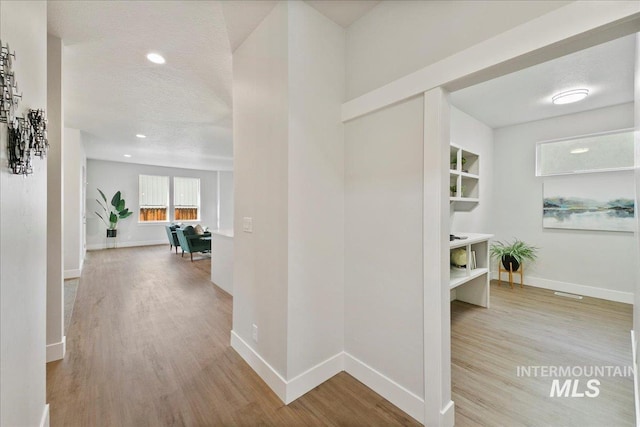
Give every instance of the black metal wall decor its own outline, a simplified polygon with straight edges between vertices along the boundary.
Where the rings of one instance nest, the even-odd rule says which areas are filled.
[[[34,155],[42,158],[46,157],[49,145],[47,138],[47,121],[44,109],[30,110],[25,116],[17,117],[15,113],[22,95],[18,93],[18,87],[12,67],[13,60],[15,60],[15,52],[11,53],[8,45],[3,45],[0,40],[0,121],[8,124],[8,150],[9,166],[14,174],[28,175],[33,173],[32,159]]]
[[[19,100],[21,96],[18,92],[17,82],[15,78],[15,74],[12,69],[13,59],[15,59],[15,52],[11,54],[8,44],[5,47],[0,40],[0,122],[11,123],[15,115],[15,108],[17,108]]]

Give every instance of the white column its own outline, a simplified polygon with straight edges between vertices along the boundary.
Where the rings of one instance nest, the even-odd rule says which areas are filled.
[[[64,252],[63,239],[63,184],[62,149],[64,112],[62,97],[63,47],[61,39],[49,35],[47,39],[47,108],[49,149],[47,157],[47,307],[47,362],[62,359],[65,353],[64,318],[64,303],[63,256]]]
[[[423,209],[424,299],[424,328],[425,414],[424,425],[450,427],[454,425],[454,406],[451,400],[451,358],[450,325],[449,258],[449,245],[448,241],[449,227],[449,194],[448,190],[450,107],[447,93],[441,87],[425,92],[424,151],[424,205]]]

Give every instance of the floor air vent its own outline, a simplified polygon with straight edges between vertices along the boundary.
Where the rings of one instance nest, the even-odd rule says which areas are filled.
[[[580,299],[579,300],[583,299],[583,297],[579,295],[572,294],[561,292],[554,292],[554,294],[558,296],[576,299]]]

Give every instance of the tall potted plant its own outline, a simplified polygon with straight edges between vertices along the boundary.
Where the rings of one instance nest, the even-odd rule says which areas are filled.
[[[517,271],[524,260],[534,261],[537,257],[538,248],[527,244],[517,239],[516,239],[511,243],[504,243],[500,241],[491,244],[490,252],[492,257],[500,260],[507,271]]]
[[[106,233],[107,237],[117,237],[117,225],[119,220],[124,219],[134,214],[125,207],[125,201],[121,196],[121,192],[117,191],[112,198],[109,206],[105,194],[99,189],[97,189],[103,201],[96,199],[96,201],[103,210],[103,213],[95,212],[96,215],[104,222],[107,227]]]

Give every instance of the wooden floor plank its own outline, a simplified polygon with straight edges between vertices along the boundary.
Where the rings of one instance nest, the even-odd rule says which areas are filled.
[[[553,377],[517,377],[517,366],[631,366],[630,330],[632,326],[632,306],[593,298],[579,300],[555,296],[553,291],[530,287],[511,289],[507,286],[498,287],[494,281],[491,285],[491,309],[486,309],[456,301],[452,302],[452,395],[456,405],[456,426],[630,426],[634,425],[633,381],[631,377],[598,378],[601,382],[599,396],[594,398],[549,397]],[[580,388],[584,390],[587,378],[582,378]]]
[[[76,302],[67,337],[68,353],[64,360],[47,364],[47,398],[51,406],[51,426],[373,426],[418,425],[414,420],[344,372],[289,405],[285,406],[229,345],[232,297],[210,283],[210,261],[206,258],[191,262],[162,246],[89,252],[77,293]],[[517,365],[629,365],[631,361],[629,335],[632,319],[632,306],[588,298],[579,301],[554,296],[551,291],[527,287],[514,289],[492,285],[492,308],[487,310],[459,302],[452,302],[452,382],[457,426],[633,426],[632,380],[628,378],[603,378],[598,398],[549,398],[550,379],[516,377]]]
[[[67,337],[68,350],[65,360],[47,364],[47,399],[50,405],[52,427],[92,426],[311,426],[407,426],[420,425],[407,415],[347,374],[341,373],[286,407],[229,345],[231,325],[232,297],[210,283],[210,261],[207,257],[192,261],[169,251],[168,246],[117,249],[89,252],[77,292],[76,302]]]

